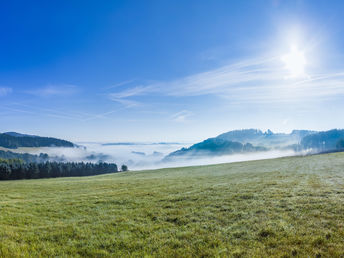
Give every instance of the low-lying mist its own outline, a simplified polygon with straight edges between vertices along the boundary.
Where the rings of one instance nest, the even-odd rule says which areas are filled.
[[[243,161],[258,160],[268,159],[275,158],[290,156],[294,156],[300,154],[292,150],[283,150],[285,151],[277,150],[270,150],[272,151],[255,152],[226,155],[220,156],[204,156],[195,158],[189,157],[191,158],[186,158],[174,161],[163,162],[161,167],[180,167],[189,166],[208,165],[213,164],[230,163]]]
[[[179,149],[184,146],[188,146],[187,144],[175,143],[128,143],[120,144],[122,143],[115,144],[89,143],[81,142],[83,143],[78,143],[79,147],[72,148],[58,147],[25,148],[20,148],[14,151],[22,153],[27,153],[39,155],[41,153],[45,153],[49,155],[51,161],[78,162],[99,162],[99,161],[111,163],[115,163],[118,165],[126,164],[131,170],[145,168],[150,168],[163,167],[162,165],[158,166],[161,160],[168,154]]]
[[[274,158],[289,156],[293,156],[301,153],[296,152],[292,150],[275,150],[259,152],[255,152],[218,156],[185,157],[172,161],[162,161],[163,158],[170,153],[179,149],[182,147],[187,147],[191,144],[173,143],[149,143],[139,144],[141,143],[119,144],[110,145],[99,143],[79,143],[80,147],[76,148],[47,147],[41,148],[33,148],[28,151],[32,154],[47,153],[52,160],[75,162],[97,162],[102,161],[104,162],[115,163],[120,166],[125,163],[131,170],[153,169],[171,167],[191,166],[202,165],[226,163]]]

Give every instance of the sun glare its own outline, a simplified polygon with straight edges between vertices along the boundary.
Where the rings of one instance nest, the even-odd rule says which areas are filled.
[[[303,52],[298,49],[296,45],[292,46],[289,53],[281,57],[281,59],[284,63],[285,64],[285,68],[289,71],[290,75],[287,77],[292,78],[297,78],[306,76],[305,71],[306,60]]]

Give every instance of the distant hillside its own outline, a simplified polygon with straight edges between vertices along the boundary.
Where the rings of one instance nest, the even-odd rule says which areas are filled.
[[[333,149],[344,144],[343,142],[339,142],[340,139],[344,138],[344,129],[342,132],[337,130],[326,132],[319,132],[307,130],[293,130],[290,134],[282,133],[273,133],[270,129],[263,133],[261,130],[253,129],[246,129],[244,130],[234,130],[220,135],[214,138],[210,138],[202,142],[195,144],[188,148],[183,148],[171,153],[164,158],[163,161],[169,161],[182,158],[194,158],[208,156],[217,156],[241,153],[266,151],[270,149],[301,151],[310,148],[317,149],[318,152]],[[323,141],[326,141],[325,148],[321,149]]]
[[[21,134],[13,132],[7,132],[9,133],[4,133],[0,134],[0,146],[3,147],[8,148],[15,149],[19,147],[52,147],[50,146],[59,147],[74,147],[73,143],[68,141],[49,137],[43,137],[28,135]]]
[[[270,130],[263,132],[261,130],[253,129],[246,129],[242,130],[236,130],[225,133],[218,136],[216,138],[225,140],[230,141],[234,141],[239,142],[244,144],[246,143],[250,143],[254,145],[259,145],[267,147],[276,147],[274,146],[282,147],[295,144],[299,144],[303,137],[316,133],[315,131],[303,130],[293,130],[290,134],[280,133],[274,133]]]
[[[334,150],[340,148],[340,149],[344,147],[342,143],[343,143],[344,139],[344,130],[333,129],[333,130],[323,132],[319,132],[311,135],[306,136],[302,139],[301,144],[300,144],[303,149],[312,149],[318,152]]]
[[[171,153],[163,159],[166,161],[170,161],[180,157],[187,158],[191,158],[209,156],[217,156],[233,154],[238,153],[242,153],[262,151],[266,151],[267,148],[259,146],[253,146],[252,144],[248,143],[243,144],[239,142],[230,141],[224,140],[220,138],[210,138],[202,142],[195,144],[188,148],[183,148],[177,151]]]
[[[38,137],[34,135],[23,134],[15,132],[7,132],[3,133],[5,134],[16,137]]]

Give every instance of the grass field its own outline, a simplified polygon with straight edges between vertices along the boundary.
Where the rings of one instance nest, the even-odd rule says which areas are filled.
[[[182,257],[209,256],[228,257],[264,257],[268,256],[287,257],[344,257],[344,153],[331,154],[303,157],[295,157],[208,166],[121,173],[94,177],[12,181],[0,181],[0,257],[29,256],[34,257],[63,256],[121,257],[126,256]]]

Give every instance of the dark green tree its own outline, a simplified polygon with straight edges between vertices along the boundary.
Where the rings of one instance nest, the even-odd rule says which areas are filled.
[[[337,143],[336,145],[337,149],[344,149],[344,139],[340,139]]]
[[[8,163],[0,163],[0,180],[6,180],[10,178],[11,173],[11,169]]]

